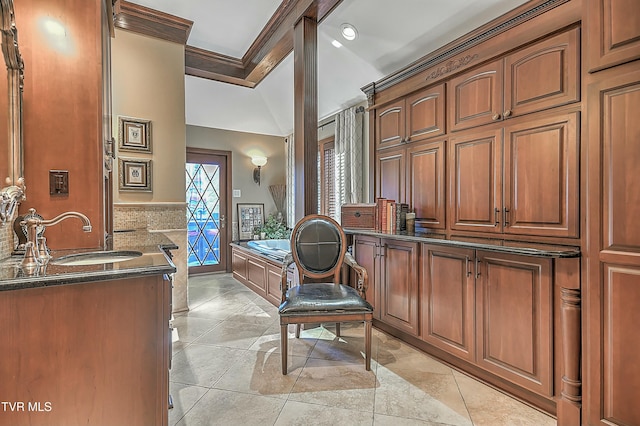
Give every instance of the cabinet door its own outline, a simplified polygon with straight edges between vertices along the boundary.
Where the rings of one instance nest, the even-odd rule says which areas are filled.
[[[588,10],[588,40],[587,47],[588,67],[591,72],[640,58],[640,13],[637,0],[588,0],[587,4]]]
[[[417,336],[419,332],[418,315],[418,243],[400,241],[388,239],[381,239],[381,280],[380,284],[381,290],[380,304],[381,308],[381,320],[390,325],[407,333]]]
[[[404,202],[405,198],[405,148],[394,148],[396,149],[382,151],[376,154],[376,167],[377,171],[376,176],[376,196],[381,197],[398,202]]]
[[[503,60],[498,60],[452,79],[447,84],[447,102],[449,129],[455,131],[489,123],[500,120],[503,109]]]
[[[389,147],[401,144],[405,137],[405,101],[403,99],[386,105],[376,111],[376,117],[377,121],[376,130],[376,149]]]
[[[409,96],[406,99],[406,132],[407,142],[414,142],[422,139],[439,136],[445,133],[445,115],[444,84],[440,84]]]
[[[282,268],[271,264],[267,264],[267,278],[266,295],[267,299],[276,306],[279,306],[282,297],[281,286]]]
[[[552,321],[551,260],[545,259],[488,252],[477,251],[476,314],[477,364],[488,371],[545,397],[553,397],[552,366],[552,347],[553,336]]]
[[[505,58],[505,79],[504,108],[503,117],[507,118],[545,109],[578,101],[580,92],[579,63],[579,29],[576,28],[518,51]]]
[[[255,292],[262,296],[266,296],[266,269],[265,262],[258,258],[251,256],[247,256],[247,282],[252,288]]]
[[[421,249],[421,284],[420,288],[421,324],[421,336],[423,340],[439,348],[469,361],[473,361],[475,356],[474,304],[475,296],[474,277],[472,265],[474,258],[474,250],[443,247],[430,245],[423,243]]]
[[[234,247],[232,250],[232,269],[234,277],[242,281],[247,279],[247,256],[240,250],[239,250]]]
[[[366,300],[374,306],[374,318],[380,319],[380,302],[379,304],[380,295],[379,286],[377,285],[378,277],[378,272],[376,268],[379,248],[379,238],[357,235],[354,238],[354,257],[357,263],[366,269],[368,277],[368,287],[366,293]]]
[[[579,217],[579,166],[578,113],[574,112],[526,122],[505,128],[504,155],[504,232],[512,234],[555,236],[560,237],[578,237]]]
[[[423,226],[438,229],[444,229],[446,224],[445,219],[446,206],[445,201],[445,141],[436,141],[438,142],[423,143],[407,148],[407,177],[406,181],[407,201],[416,214],[417,221]]]
[[[500,214],[502,203],[502,176],[501,163],[502,129],[481,132],[475,132],[451,139],[448,158],[449,166],[449,217],[452,229],[491,232],[501,232]]]

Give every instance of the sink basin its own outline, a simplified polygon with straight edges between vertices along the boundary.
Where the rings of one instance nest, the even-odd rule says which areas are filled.
[[[73,254],[61,257],[56,259],[52,259],[49,263],[57,265],[74,266],[103,264],[120,262],[130,260],[142,256],[142,253],[138,251],[131,251],[121,250],[119,251],[101,251],[81,253]]]

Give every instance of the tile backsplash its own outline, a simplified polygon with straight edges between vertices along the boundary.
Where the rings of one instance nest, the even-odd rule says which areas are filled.
[[[118,203],[114,205],[113,219],[114,237],[114,247],[124,247],[134,245],[157,245],[163,237],[157,234],[135,231],[158,230],[167,230],[186,229],[187,225],[186,212],[186,203]],[[141,235],[149,241],[144,242],[140,241]],[[159,239],[154,242],[154,238]]]
[[[0,260],[10,256],[14,248],[14,235],[12,227],[13,220],[7,220],[7,222],[3,224],[0,224]]]

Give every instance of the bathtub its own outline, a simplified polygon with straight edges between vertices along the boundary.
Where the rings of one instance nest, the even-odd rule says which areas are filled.
[[[252,240],[247,242],[247,247],[269,256],[275,257],[281,260],[290,252],[290,240],[286,239],[272,239],[268,240]]]

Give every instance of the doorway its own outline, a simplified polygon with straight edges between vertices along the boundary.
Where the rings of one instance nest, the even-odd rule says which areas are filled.
[[[191,148],[187,148],[186,159],[186,191],[187,213],[188,243],[188,264],[189,274],[195,274],[230,270],[229,243],[231,239],[231,229],[227,224],[227,218],[231,217],[230,213],[231,157],[231,152]]]

